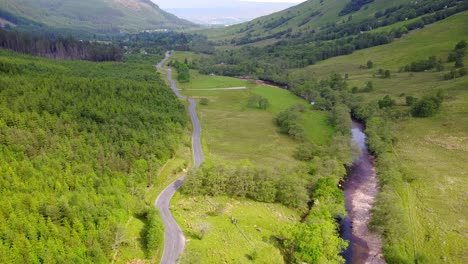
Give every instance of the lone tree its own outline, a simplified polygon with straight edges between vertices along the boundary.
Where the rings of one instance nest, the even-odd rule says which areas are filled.
[[[372,69],[374,64],[373,63],[370,59],[368,62],[367,60],[367,67],[368,69]]]

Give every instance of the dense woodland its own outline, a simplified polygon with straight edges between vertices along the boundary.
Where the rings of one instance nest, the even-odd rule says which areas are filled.
[[[130,215],[143,219],[147,225],[143,241],[147,246],[149,258],[153,254],[155,246],[162,242],[162,227],[158,215],[142,202],[146,188],[152,185],[159,167],[173,155],[180,142],[180,135],[187,122],[185,108],[156,74],[151,64],[115,63],[96,63],[72,61],[51,61],[26,56],[1,50],[0,99],[0,193],[0,263],[104,263],[110,261],[113,250],[119,246],[125,236],[125,223]]]
[[[198,34],[184,33],[175,32],[169,31],[171,32],[144,32],[136,34],[128,34],[121,36],[115,37],[114,41],[122,47],[126,47],[131,50],[138,51],[142,48],[146,50],[156,50],[162,53],[168,50],[183,51],[193,51],[199,53],[211,54],[214,53],[214,44],[209,41],[206,36]]]
[[[113,45],[94,42],[84,41],[77,40],[70,36],[65,38],[60,36],[56,38],[48,35],[33,35],[19,32],[0,29],[0,47],[27,54],[58,59],[77,59],[95,61],[120,61],[123,57],[123,51],[119,48]]]

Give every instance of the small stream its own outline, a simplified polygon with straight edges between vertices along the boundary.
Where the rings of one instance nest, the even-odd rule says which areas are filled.
[[[368,226],[371,216],[371,209],[378,192],[378,186],[374,164],[374,158],[369,151],[366,144],[366,137],[363,124],[353,120],[352,135],[352,139],[358,147],[360,151],[358,158],[354,160],[352,165],[349,169],[344,186],[345,204],[348,215],[341,223],[341,228],[342,238],[349,241],[349,248],[341,254],[345,259],[347,264],[359,264],[363,263],[376,264],[385,263],[382,254],[382,243],[379,235],[370,232]]]

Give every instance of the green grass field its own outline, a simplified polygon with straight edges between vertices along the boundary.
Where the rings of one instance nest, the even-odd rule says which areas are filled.
[[[177,221],[181,226],[188,240],[186,250],[181,263],[252,263],[248,256],[257,251],[257,257],[254,263],[283,263],[282,257],[278,249],[271,244],[272,237],[299,219],[297,212],[280,205],[255,202],[247,200],[239,200],[222,197],[209,198],[199,197],[186,197],[176,193],[172,203],[173,207],[172,212]],[[204,226],[207,231],[201,240],[198,235],[200,226]],[[237,220],[238,227],[231,222],[231,216]]]
[[[316,111],[308,111],[303,116],[303,123],[306,134],[311,141],[319,145],[327,143],[334,131],[333,127],[329,126],[328,113]],[[266,98],[271,102],[275,102],[267,109],[272,113],[276,114],[286,109],[291,106],[299,103],[302,104],[307,105],[307,101],[301,99],[290,92],[279,88],[266,85],[257,85],[253,87],[253,93],[260,95]]]
[[[182,86],[193,88],[219,88],[245,86],[246,90],[182,90],[183,94],[196,99],[199,103],[197,109],[202,128],[202,142],[205,158],[214,162],[241,160],[249,160],[258,167],[295,168],[303,164],[291,157],[299,143],[284,135],[278,133],[274,120],[276,114],[296,104],[308,105],[306,101],[283,89],[228,77],[201,75],[193,71],[191,82]],[[255,251],[258,256],[254,263],[284,263],[280,253],[269,241],[271,236],[277,234],[289,224],[298,220],[297,212],[280,205],[259,203],[247,200],[236,200],[220,197],[206,199],[201,197],[193,197],[177,194],[172,203],[174,214],[189,240],[182,263],[247,263],[252,261],[247,257]],[[328,114],[309,110],[303,114],[304,126],[310,139],[318,144],[327,144],[334,132],[328,121]],[[260,95],[268,99],[270,106],[265,110],[248,107],[248,98],[255,94]],[[194,228],[201,223],[209,226],[209,233],[201,240],[193,236]],[[247,241],[230,221],[231,215],[237,219],[240,227],[251,242]],[[176,51],[173,58],[192,57],[187,53],[180,55]],[[200,104],[201,97],[209,99],[207,105]],[[222,213],[212,213],[219,206],[223,208]],[[261,227],[261,232],[255,229]]]
[[[207,106],[199,105],[198,111],[202,126],[202,141],[205,153],[209,157],[219,158],[231,160],[248,159],[262,166],[269,166],[275,164],[289,167],[298,165],[300,163],[291,157],[298,143],[285,135],[278,134],[273,115],[293,105],[306,102],[287,91],[275,87],[259,85],[255,85],[247,90],[216,90],[210,91],[190,90],[184,91],[185,94],[197,99],[206,98],[210,101]],[[312,141],[321,144],[327,143],[334,131],[328,123],[327,114],[319,112],[308,111],[303,116],[303,121],[307,130],[307,134]],[[254,94],[259,94],[268,98],[271,105],[266,111],[248,107],[248,98]]]
[[[457,42],[468,37],[468,11],[451,17],[405,36],[391,44],[358,51],[350,55],[333,58],[294,72],[315,73],[318,78],[324,78],[333,72],[349,74],[350,86],[363,87],[366,81],[374,82],[375,92],[358,94],[366,101],[374,101],[388,94],[397,101],[397,108],[406,111],[404,94],[420,98],[424,95],[434,94],[439,90],[443,90],[447,98],[444,102],[440,113],[430,118],[410,118],[394,124],[396,133],[395,154],[399,157],[400,165],[406,176],[414,179],[410,184],[398,187],[397,191],[405,212],[401,217],[409,219],[412,231],[402,237],[408,248],[404,249],[412,256],[413,250],[418,254],[424,254],[433,263],[466,263],[468,259],[466,252],[468,241],[466,220],[468,215],[466,191],[468,187],[467,173],[468,163],[468,76],[448,81],[443,80],[443,75],[453,68],[453,63],[444,63],[445,70],[441,72],[399,73],[399,68],[409,63],[434,55],[445,60]],[[389,79],[384,79],[374,76],[378,68],[389,69],[393,76]],[[374,62],[374,69],[359,69],[359,65],[364,65],[368,59]],[[468,66],[468,57],[463,62]]]

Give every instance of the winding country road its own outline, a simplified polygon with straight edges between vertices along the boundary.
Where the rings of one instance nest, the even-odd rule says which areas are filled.
[[[185,248],[185,238],[183,233],[170,212],[170,202],[176,191],[180,188],[184,181],[185,175],[172,183],[165,189],[161,192],[156,201],[156,207],[160,210],[165,229],[164,242],[164,250],[161,262],[163,264],[174,264]],[[203,163],[204,159],[200,141],[201,131],[200,123],[196,114],[196,101],[180,94],[175,81],[172,78],[172,70],[167,68],[167,80],[169,81],[171,88],[176,95],[178,97],[184,100],[188,100],[190,104],[189,111],[193,127],[192,138],[192,148],[195,167],[198,167]],[[157,69],[162,69],[163,65],[169,58],[171,54],[167,52],[164,59],[157,65]]]

